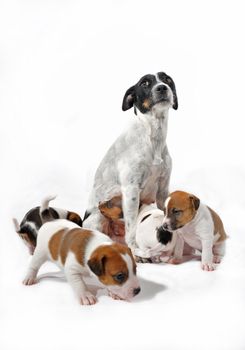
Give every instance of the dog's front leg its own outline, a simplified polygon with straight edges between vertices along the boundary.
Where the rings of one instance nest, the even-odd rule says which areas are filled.
[[[168,175],[167,173],[164,177],[160,177],[159,181],[158,182],[158,188],[156,196],[156,201],[157,207],[161,210],[163,210],[165,201],[167,198],[169,194],[169,189],[170,175],[170,171]]]
[[[184,242],[183,238],[177,235],[176,243],[174,249],[173,257],[171,257],[168,261],[168,263],[174,264],[178,264],[181,263],[183,255],[184,246]]]
[[[130,248],[134,251],[134,250],[137,246],[136,241],[136,225],[137,217],[139,209],[139,187],[136,185],[132,185],[128,186],[123,186],[122,189],[123,208],[123,212],[125,220],[125,238],[126,242]]]
[[[82,278],[81,273],[77,268],[73,266],[68,263],[65,267],[65,273],[67,280],[71,286],[75,294],[79,301],[82,305],[92,305],[96,303],[97,301],[96,297],[89,291],[88,290]]]
[[[213,259],[213,252],[212,254],[213,243],[211,239],[202,239],[202,256],[201,260],[202,265],[202,269],[206,271],[212,271],[214,270]]]

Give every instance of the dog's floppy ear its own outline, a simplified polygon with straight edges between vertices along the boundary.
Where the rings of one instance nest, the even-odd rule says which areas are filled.
[[[167,82],[167,83],[171,89],[173,94],[173,109],[177,110],[178,108],[178,101],[176,89],[175,84],[172,78],[165,73],[160,72],[160,73],[157,74],[164,74],[165,76],[165,80],[166,78],[165,82]]]
[[[135,101],[135,86],[133,86],[131,87],[127,90],[123,99],[122,108],[123,111],[125,111],[131,108],[131,106],[132,108]]]
[[[106,258],[107,257],[103,256],[93,255],[89,261],[88,260],[88,265],[91,270],[95,275],[100,276],[104,274],[104,266]]]
[[[200,204],[200,199],[193,195],[189,195],[191,196],[189,197],[193,206],[195,209],[196,210],[199,208]]]
[[[178,108],[178,101],[176,89],[175,84],[172,78],[168,76],[167,80],[170,87],[173,93],[173,109],[177,110]]]

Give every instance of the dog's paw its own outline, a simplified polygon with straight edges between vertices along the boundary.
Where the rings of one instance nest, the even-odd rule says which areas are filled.
[[[203,270],[206,271],[214,271],[215,269],[214,265],[212,264],[214,263],[202,263],[202,265],[201,265]]]
[[[221,262],[222,257],[220,256],[214,256],[213,259],[213,263],[218,264]]]
[[[177,265],[175,264],[180,264],[182,261],[182,259],[174,257],[170,257],[168,261],[167,262],[167,263]]]
[[[151,258],[146,258],[134,255],[134,258],[137,263],[152,263],[152,262]]]
[[[23,279],[23,284],[26,285],[32,285],[37,283],[37,278],[32,276],[26,276],[24,280]]]
[[[83,305],[93,305],[97,302],[97,298],[91,293],[88,291],[87,290],[84,294],[79,297],[80,304]]]
[[[108,291],[108,296],[109,296],[115,300],[125,300],[119,296],[118,295],[114,293],[109,290]]]

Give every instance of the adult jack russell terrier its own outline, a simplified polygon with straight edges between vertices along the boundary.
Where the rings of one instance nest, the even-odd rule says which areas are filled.
[[[166,230],[173,232],[177,234],[177,239],[174,251],[173,262],[177,263],[181,261],[183,253],[184,241],[190,246],[202,252],[201,259],[202,269],[208,271],[214,271],[214,263],[219,263],[225,252],[225,241],[227,237],[223,224],[219,216],[212,209],[200,202],[198,198],[192,194],[181,191],[175,191],[166,199],[164,209],[165,215],[162,226]]]
[[[47,222],[40,228],[37,238],[37,245],[27,273],[23,283],[27,285],[35,284],[38,271],[43,263],[48,260],[53,262],[63,269],[67,279],[76,295],[82,305],[91,305],[96,303],[96,297],[88,290],[82,277],[91,274],[96,277],[107,289],[110,296],[115,299],[130,300],[141,291],[138,280],[136,276],[136,265],[129,247],[114,242],[107,236],[95,230],[87,230],[83,229],[74,223],[64,219],[58,219],[58,220]]]
[[[161,72],[154,75],[149,74],[144,76],[133,86],[126,91],[123,101],[122,108],[124,112],[134,106],[135,118],[134,122],[128,130],[120,136],[110,148],[99,166],[95,175],[94,183],[87,210],[84,218],[83,227],[95,229],[102,231],[102,221],[103,217],[98,207],[100,202],[104,202],[116,196],[122,195],[123,207],[123,212],[125,220],[126,240],[127,244],[134,250],[137,246],[135,237],[136,229],[136,223],[140,204],[148,204],[156,202],[159,209],[163,209],[165,199],[167,198],[169,191],[169,181],[171,170],[171,160],[166,143],[169,107],[177,109],[178,105],[177,96],[174,82],[171,77]]]

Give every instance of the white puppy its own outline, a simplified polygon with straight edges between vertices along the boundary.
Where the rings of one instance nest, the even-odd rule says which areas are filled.
[[[108,289],[109,295],[115,299],[119,299],[130,300],[140,292],[139,282],[136,276],[136,265],[130,249],[123,245],[114,242],[107,236],[97,231],[83,229],[74,223],[64,219],[60,219],[43,224],[39,231],[37,239],[37,245],[26,276],[23,282],[26,285],[35,284],[38,271],[41,266],[45,261],[50,260],[55,263],[64,270],[66,277],[77,297],[82,305],[90,305],[96,303],[96,297],[87,289],[82,276],[91,275],[96,276],[100,282]]]
[[[201,257],[202,269],[208,271],[214,271],[214,263],[219,263],[224,255],[225,253],[225,241],[227,237],[223,224],[219,216],[212,209],[200,202],[198,198],[192,194],[181,191],[175,191],[169,195],[165,202],[165,216],[163,222],[163,229],[170,231],[177,234],[177,239],[174,251],[173,262],[181,262],[183,254],[184,243],[187,243],[191,247],[201,252]]]

